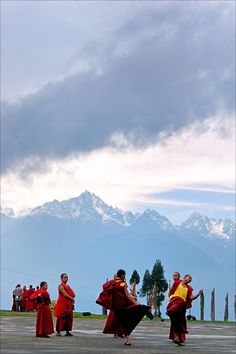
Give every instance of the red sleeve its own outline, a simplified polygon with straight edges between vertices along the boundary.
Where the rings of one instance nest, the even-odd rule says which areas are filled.
[[[39,290],[41,289],[38,290],[31,295],[30,296],[30,300],[35,300],[39,295],[41,291]]]
[[[187,285],[188,291],[187,291],[186,306],[187,309],[192,307],[192,302],[191,298],[192,300],[193,288],[189,285]]]

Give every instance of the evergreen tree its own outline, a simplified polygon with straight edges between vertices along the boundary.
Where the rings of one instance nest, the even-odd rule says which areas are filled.
[[[137,284],[139,284],[140,280],[140,277],[137,271],[135,270],[134,270],[131,276],[129,283],[132,284],[135,282]]]
[[[150,295],[152,288],[152,281],[150,273],[148,269],[145,272],[142,283],[142,286],[140,292],[140,296],[145,297],[146,295],[147,301],[147,305],[149,305]]]
[[[154,316],[157,317],[161,317],[160,307],[165,297],[164,293],[168,290],[168,285],[167,281],[164,276],[164,270],[160,260],[158,259],[155,263],[152,270],[151,276],[152,284],[152,289],[156,284],[157,290],[156,289],[155,311]]]

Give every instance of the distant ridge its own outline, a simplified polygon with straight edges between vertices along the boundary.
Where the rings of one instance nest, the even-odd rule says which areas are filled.
[[[182,230],[189,230],[197,232],[202,236],[212,239],[216,238],[226,241],[232,240],[235,236],[236,226],[234,222],[228,218],[224,219],[209,218],[196,212],[192,213],[180,226],[173,225],[166,217],[161,215],[155,210],[146,209],[143,213],[134,213],[117,208],[115,208],[107,204],[99,197],[93,193],[88,191],[85,191],[77,197],[61,201],[56,200],[48,202],[29,211],[24,217],[43,216],[50,216],[65,220],[75,220],[84,224],[107,224],[118,225],[123,227],[127,227],[134,225],[142,227],[146,226],[147,228],[152,225],[164,231],[174,231],[178,232]],[[14,213],[12,209],[8,208],[8,210],[2,210],[1,212],[9,217],[14,217]]]

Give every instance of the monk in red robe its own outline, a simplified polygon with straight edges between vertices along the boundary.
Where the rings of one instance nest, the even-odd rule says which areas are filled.
[[[34,294],[35,290],[32,285],[30,285],[28,291],[27,290],[26,305],[26,311],[29,312],[34,311],[35,309],[35,301],[30,299],[30,297]]]
[[[46,282],[44,282],[44,281],[40,283],[40,288],[29,298],[37,303],[36,322],[36,336],[39,337],[44,337],[48,338],[50,334],[54,333],[53,323],[50,306],[48,305],[51,303],[49,294],[47,290],[48,286]]]
[[[135,297],[131,295],[128,291],[127,285],[125,281],[125,271],[121,269],[117,271],[117,278],[107,281],[103,286],[103,292],[99,296],[99,297],[96,301],[96,303],[110,310],[110,312],[104,327],[103,333],[115,334],[119,336],[125,338],[125,345],[131,345],[129,337],[134,329],[145,315],[147,315],[150,310],[150,307],[137,303]]]
[[[26,306],[27,296],[28,292],[26,286],[23,287],[22,300],[22,311],[26,311]]]
[[[68,279],[68,275],[66,273],[62,273],[64,274],[61,274],[61,283],[58,288],[59,294],[59,295],[55,308],[54,314],[57,319],[56,326],[57,336],[61,336],[61,331],[66,331],[66,336],[74,336],[69,332],[72,330],[73,318],[73,310],[75,294],[74,292],[67,283]]]
[[[170,317],[171,323],[169,338],[179,345],[184,345],[186,338],[186,334],[188,333],[187,329],[186,314],[186,309],[191,308],[192,304],[192,301],[199,297],[202,293],[202,290],[199,291],[197,295],[193,296],[193,289],[189,284],[192,280],[191,275],[185,275],[183,280],[179,279],[175,280],[169,292],[169,302],[167,306],[167,315]]]

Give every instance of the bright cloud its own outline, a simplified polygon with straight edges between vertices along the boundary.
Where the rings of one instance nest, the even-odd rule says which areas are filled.
[[[131,208],[140,203],[147,207],[149,203],[154,204],[161,204],[195,206],[197,207],[202,204],[198,201],[181,201],[158,197],[154,201],[150,194],[180,189],[214,190],[220,192],[233,192],[234,188],[235,174],[234,170],[235,152],[234,122],[232,118],[215,117],[207,119],[200,123],[195,123],[170,136],[159,138],[157,142],[143,149],[134,147],[129,141],[129,137],[122,136],[112,139],[112,146],[84,154],[75,154],[63,159],[45,161],[45,170],[32,172],[27,177],[22,178],[22,172],[24,168],[24,163],[2,177],[3,197],[3,207],[12,207],[18,212],[23,209],[36,206],[50,200],[56,199],[61,200],[77,196],[86,189],[94,192],[110,204],[124,208]],[[224,127],[228,133],[222,133]],[[25,164],[29,164],[29,160],[25,160]]]

